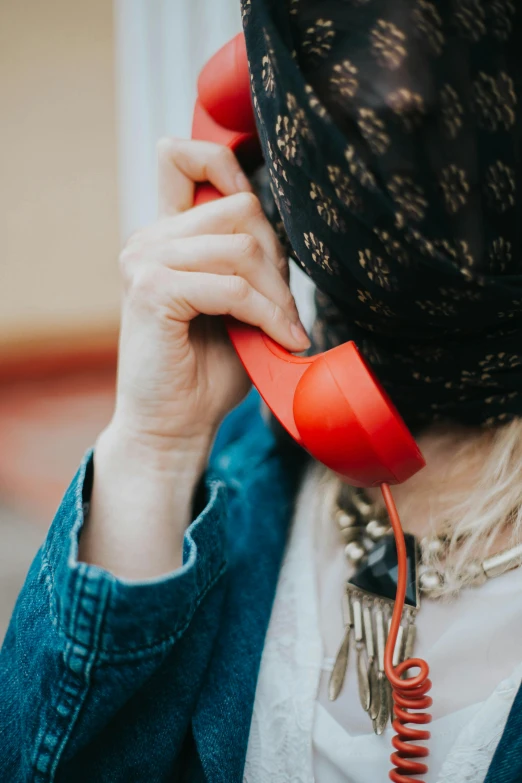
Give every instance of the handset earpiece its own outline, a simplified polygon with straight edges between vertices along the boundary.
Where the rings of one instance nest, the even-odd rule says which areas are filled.
[[[384,483],[394,484],[404,481],[423,467],[425,462],[414,440],[399,414],[352,341],[314,357],[296,357],[277,344],[258,329],[227,318],[228,333],[250,378],[271,410],[290,435],[317,459],[356,486],[374,486]],[[247,171],[262,161],[250,92],[250,81],[244,36],[240,34],[219,51],[207,64],[200,75],[192,134],[193,138],[224,144],[235,151]],[[195,203],[200,204],[221,197],[220,192],[205,183],[197,188]]]

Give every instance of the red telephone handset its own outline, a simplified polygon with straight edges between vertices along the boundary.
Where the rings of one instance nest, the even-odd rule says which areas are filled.
[[[231,339],[250,377],[271,410],[288,432],[318,460],[346,478],[355,486],[376,486],[384,482],[392,484],[403,482],[424,466],[424,459],[398,412],[353,343],[348,342],[322,354],[305,358],[295,356],[282,348],[258,329],[228,319],[227,327]],[[192,135],[196,139],[210,140],[233,149],[247,170],[261,160],[250,93],[250,83],[244,36],[240,34],[212,58],[200,75]],[[220,193],[208,184],[198,187],[196,198],[197,205],[219,197]]]
[[[389,777],[398,783],[414,783],[413,778],[405,777],[400,773],[424,774],[428,767],[415,761],[413,757],[427,755],[427,749],[404,742],[408,739],[426,739],[430,733],[404,727],[405,722],[425,723],[432,719],[425,713],[412,715],[403,709],[423,709],[432,702],[425,694],[430,686],[427,664],[420,659],[411,659],[393,667],[392,659],[406,591],[406,553],[402,529],[388,485],[405,481],[425,465],[422,455],[397,410],[352,341],[315,356],[303,358],[292,355],[258,329],[227,317],[227,329],[232,342],[250,378],[273,413],[294,439],[316,459],[347,479],[354,486],[368,487],[381,485],[396,539],[399,570],[397,594],[386,651],[386,673],[394,688],[395,714],[394,727],[398,733],[393,742],[398,752],[391,757],[396,767]],[[239,34],[207,63],[200,76],[192,132],[193,138],[223,144],[233,150],[247,171],[262,162],[250,92],[250,79],[244,35]],[[219,198],[221,194],[208,183],[197,187],[195,203],[200,204]],[[419,674],[406,680],[400,678],[412,665],[420,668]]]

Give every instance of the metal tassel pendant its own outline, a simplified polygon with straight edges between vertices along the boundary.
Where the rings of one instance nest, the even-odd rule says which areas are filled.
[[[328,688],[328,694],[330,701],[334,701],[338,698],[343,686],[349,657],[350,637],[352,626],[352,616],[349,598],[346,589],[343,594],[342,601],[343,623],[345,627],[344,634],[335,661],[333,669],[330,676]]]
[[[385,673],[379,671],[378,679],[380,707],[378,715],[374,724],[374,730],[377,735],[381,735],[387,726],[390,715],[389,684]]]
[[[384,655],[386,642],[385,629],[384,609],[382,603],[378,601],[375,615],[376,627],[378,682],[379,704],[379,711],[373,722],[374,732],[379,735],[383,733],[388,722],[390,713],[390,707],[388,697],[387,681],[384,670]]]
[[[368,676],[370,696],[369,714],[373,721],[377,716],[379,711],[379,696],[377,676],[375,661],[375,651],[373,627],[372,616],[372,604],[365,602],[363,609],[363,621],[367,655],[368,657]]]
[[[354,626],[354,634],[356,643],[357,657],[357,671],[359,694],[361,704],[364,710],[368,711],[370,707],[370,688],[366,658],[364,651],[363,619],[362,610],[362,603],[360,595],[352,599]]]
[[[374,722],[379,714],[381,702],[377,667],[375,660],[371,663],[369,675],[370,677],[370,685],[371,697],[369,714]]]

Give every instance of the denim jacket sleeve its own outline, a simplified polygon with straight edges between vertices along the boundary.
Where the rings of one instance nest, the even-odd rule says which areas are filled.
[[[205,476],[206,505],[185,533],[182,567],[168,576],[139,583],[124,582],[102,569],[78,561],[78,540],[92,483],[93,454],[88,452],[66,494],[45,541],[33,563],[15,607],[0,657],[1,704],[0,709],[0,779],[15,783],[83,780],[82,765],[91,767],[89,780],[134,780],[132,770],[144,760],[132,757],[143,753],[144,740],[162,731],[166,751],[150,759],[149,780],[166,780],[183,743],[219,621],[222,577],[226,567],[225,527],[228,510],[226,485],[210,469]],[[189,651],[184,644],[184,633],[195,617],[205,630]],[[162,669],[169,668],[169,691],[177,696],[166,710]],[[184,678],[174,683],[177,668],[184,671]],[[136,742],[128,744],[129,731],[136,733]],[[128,738],[124,749],[119,742],[123,732]],[[114,778],[108,776],[111,767],[120,770]],[[176,668],[176,658],[185,662]],[[187,657],[191,676],[187,677]]]

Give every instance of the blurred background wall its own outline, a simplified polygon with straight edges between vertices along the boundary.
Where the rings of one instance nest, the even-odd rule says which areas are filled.
[[[117,261],[120,244],[134,229],[153,220],[156,213],[156,140],[163,135],[189,135],[198,71],[211,54],[241,29],[239,0],[58,0],[0,0],[0,640],[26,572],[83,454],[109,419],[113,408],[120,294]]]
[[[209,56],[241,29],[240,0],[115,0],[117,79],[118,89],[117,93],[119,124],[119,174],[122,234],[126,236],[137,227],[153,220],[156,213],[156,141],[164,135],[189,137],[198,74]]]
[[[93,337],[94,332],[115,332],[119,293],[115,259],[119,241],[117,181],[115,83],[113,78],[114,30],[111,3],[103,0],[78,3],[67,0],[2,0],[0,7],[0,93],[1,119],[0,174],[0,344],[5,350],[16,345],[17,350],[33,350],[27,343],[57,341],[77,335]]]

